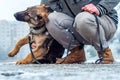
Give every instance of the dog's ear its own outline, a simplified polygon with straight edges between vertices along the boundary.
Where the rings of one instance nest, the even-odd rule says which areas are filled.
[[[46,24],[49,20],[48,19],[48,14],[46,13],[41,13],[41,15],[45,22]]]
[[[49,21],[48,18],[49,13],[54,11],[48,6],[44,4],[43,4],[39,6],[39,11],[41,8],[41,11],[39,12],[42,17],[46,23]]]
[[[44,4],[40,5],[44,7],[45,8],[47,8],[50,7]]]
[[[54,11],[50,6],[43,4],[42,5],[47,11],[48,12],[53,12]]]

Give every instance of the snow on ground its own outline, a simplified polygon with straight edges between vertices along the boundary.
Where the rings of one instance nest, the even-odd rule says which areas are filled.
[[[119,63],[109,64],[93,64],[89,63],[83,64],[37,64],[21,65],[15,65],[15,62],[1,62],[0,65],[0,80],[120,80],[120,72],[119,68],[120,70],[120,65]]]

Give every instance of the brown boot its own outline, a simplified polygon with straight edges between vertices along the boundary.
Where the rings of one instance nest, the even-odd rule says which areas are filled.
[[[56,63],[60,64],[59,63],[63,64],[67,64],[80,63],[84,62],[86,60],[85,53],[83,47],[81,50],[80,47],[75,47],[77,48],[72,49],[70,53],[71,54],[69,54],[64,58],[58,58],[56,62]]]
[[[110,48],[106,48],[104,51],[103,56],[103,61],[100,63],[105,64],[109,64],[114,62],[114,57],[113,59],[112,53]],[[98,52],[98,56],[100,57],[100,52]]]

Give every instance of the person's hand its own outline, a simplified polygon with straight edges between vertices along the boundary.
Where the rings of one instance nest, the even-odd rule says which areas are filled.
[[[37,46],[35,42],[33,42],[32,45],[31,45],[34,50]]]
[[[91,3],[91,4],[86,5],[82,7],[82,10],[86,11],[92,14],[94,13],[98,15],[100,14],[99,11],[95,5]]]

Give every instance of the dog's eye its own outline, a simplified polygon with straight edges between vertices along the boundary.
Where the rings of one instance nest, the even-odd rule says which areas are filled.
[[[37,17],[38,19],[42,19],[42,16],[37,15]]]
[[[25,15],[30,16],[31,16],[31,14],[26,12]]]

